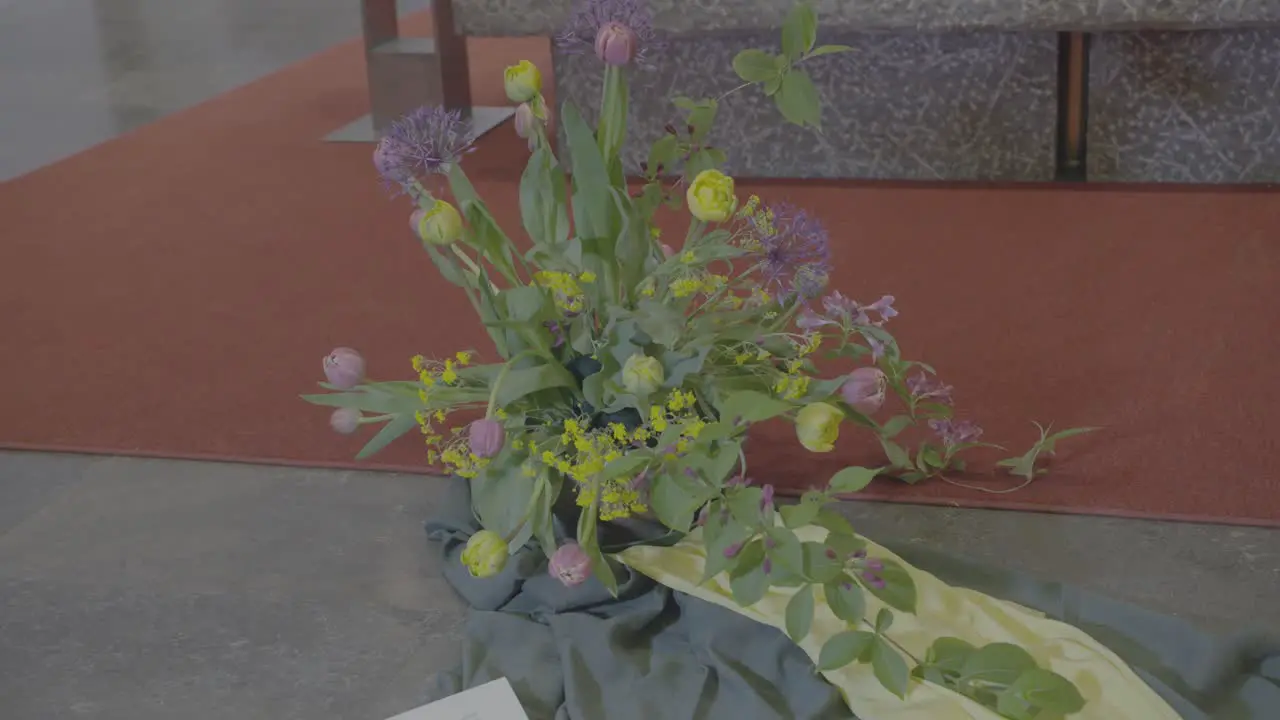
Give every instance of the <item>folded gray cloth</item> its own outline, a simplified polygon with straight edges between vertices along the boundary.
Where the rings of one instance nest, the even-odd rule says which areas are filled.
[[[465,626],[462,667],[438,677],[429,701],[502,677],[509,679],[531,720],[738,720],[854,718],[837,691],[816,673],[809,658],[780,631],[693,597],[673,591],[623,567],[616,599],[595,579],[569,589],[547,574],[544,554],[536,548],[521,548],[497,577],[472,579],[458,559],[467,539],[480,528],[471,511],[468,482],[456,479],[440,515],[427,523],[428,536],[442,545],[445,577],[472,608]],[[947,581],[1035,608],[1085,630],[1124,659],[1187,720],[1280,719],[1280,644],[1262,636],[1244,635],[1226,640],[1206,635],[1185,622],[1073,588],[908,544],[889,548],[914,565]],[[606,551],[666,536],[662,527],[643,523],[610,526],[602,543]],[[568,516],[559,535],[576,523]]]

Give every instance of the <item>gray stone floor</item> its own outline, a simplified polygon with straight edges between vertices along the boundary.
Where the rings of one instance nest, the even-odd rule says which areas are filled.
[[[0,451],[0,717],[9,720],[88,718],[104,720],[324,719],[378,720],[418,704],[432,673],[456,662],[461,607],[444,583],[420,529],[443,489],[437,480],[416,476]],[[276,70],[359,32],[357,0],[0,0],[0,180],[12,178]],[[1280,629],[1280,531],[892,505],[849,504],[849,513],[870,536],[920,542],[1071,582],[1224,631],[1248,625]]]

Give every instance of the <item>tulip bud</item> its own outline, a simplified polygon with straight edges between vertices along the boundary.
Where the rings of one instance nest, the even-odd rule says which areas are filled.
[[[839,427],[844,415],[838,408],[826,403],[813,403],[802,408],[797,415],[796,420],[797,437],[802,445],[810,451],[823,453],[832,451],[839,432]]]
[[[531,139],[535,136],[535,130],[538,120],[531,106],[526,102],[519,105],[516,109],[514,117],[514,124],[517,135],[522,138]]]
[[[484,578],[495,575],[505,567],[509,554],[507,542],[497,533],[489,530],[481,530],[470,538],[461,554],[461,561],[473,577]]]
[[[590,558],[578,543],[571,542],[559,547],[553,554],[549,562],[549,574],[556,578],[567,587],[573,587],[581,584],[587,580],[591,574]]]
[[[341,347],[333,350],[323,361],[323,368],[327,381],[336,388],[340,390],[348,390],[353,388],[364,379],[365,367],[365,362],[361,354],[351,348]]]
[[[507,67],[504,72],[504,88],[508,97],[512,102],[521,103],[529,102],[539,95],[542,87],[542,78],[539,68],[528,60],[522,60],[515,65]]]
[[[661,243],[661,247],[663,254],[665,258],[669,259],[675,255],[675,250],[669,245],[665,243]]]
[[[630,64],[635,58],[638,41],[636,34],[631,28],[617,21],[610,21],[602,25],[597,34],[594,46],[597,57],[604,62],[611,65],[622,66]]]
[[[491,458],[497,455],[503,448],[505,441],[505,429],[501,422],[488,418],[484,418],[472,422],[469,427],[469,444],[471,452],[480,458]]]
[[[665,378],[665,372],[661,362],[657,359],[643,354],[637,353],[628,358],[622,369],[622,383],[625,389],[630,393],[637,396],[646,396],[660,388]]]
[[[360,424],[361,412],[355,408],[339,408],[334,411],[331,416],[330,421],[331,428],[337,433],[346,435],[354,433]]]
[[[411,227],[422,241],[439,246],[449,245],[461,238],[463,230],[462,218],[456,209],[446,201],[436,199],[431,208],[426,210],[418,209],[411,214]]]
[[[871,367],[865,367],[857,369],[850,373],[841,388],[841,394],[843,398],[854,410],[865,415],[872,415],[881,408],[886,398],[887,378],[883,372],[877,368]]]

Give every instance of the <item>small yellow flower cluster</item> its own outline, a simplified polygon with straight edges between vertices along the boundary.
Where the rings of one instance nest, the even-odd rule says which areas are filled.
[[[679,298],[689,297],[696,294],[711,295],[716,293],[728,283],[728,277],[723,275],[700,272],[695,272],[689,275],[678,278],[671,283],[671,292],[674,297]]]
[[[759,196],[752,194],[737,213],[738,218],[749,222],[753,232],[739,233],[737,239],[738,245],[748,250],[755,249],[759,246],[759,235],[771,235],[776,231],[773,225],[774,215],[772,210],[762,206]]]
[[[451,385],[458,381],[457,370],[470,364],[472,357],[472,353],[468,351],[458,351],[455,356],[442,362],[428,360],[420,355],[412,357],[412,364],[414,369],[419,375],[419,380],[423,386],[419,391],[419,397],[424,403],[428,401],[429,390],[438,384]]]
[[[767,350],[751,344],[741,346],[741,351],[734,355],[734,364],[741,366],[753,361],[760,362],[767,360],[772,357],[771,353]]]
[[[802,398],[808,391],[812,379],[803,373],[804,358],[810,355],[818,349],[821,343],[822,336],[818,333],[812,333],[792,342],[797,354],[795,358],[787,361],[785,368],[786,374],[777,380],[774,386],[774,391],[784,398],[794,400]]]
[[[539,286],[551,290],[557,308],[564,312],[582,312],[585,300],[580,283],[587,284],[594,282],[596,277],[592,271],[585,271],[575,277],[570,273],[544,270],[536,273],[533,278]]]
[[[577,504],[588,508],[595,500],[596,489],[591,482],[611,462],[620,458],[633,442],[641,442],[649,437],[648,429],[640,428],[630,434],[622,424],[614,423],[599,429],[590,429],[581,419],[569,419],[564,422],[560,443],[563,448],[559,454],[550,450],[543,451],[539,458],[544,465],[555,469],[578,484]],[[600,495],[599,519],[606,521],[626,517],[647,509],[628,478],[618,478],[604,483],[599,489]]]

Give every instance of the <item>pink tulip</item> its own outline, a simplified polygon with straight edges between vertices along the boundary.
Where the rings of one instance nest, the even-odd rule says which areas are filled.
[[[669,259],[675,255],[675,250],[669,245],[665,243],[661,243],[661,248],[665,258]]]
[[[884,373],[876,367],[864,367],[855,370],[848,376],[841,389],[841,394],[844,399],[853,409],[865,415],[872,415],[881,408],[886,399],[887,379]]]
[[[587,580],[591,574],[590,559],[585,551],[576,542],[570,542],[559,547],[553,554],[549,563],[549,574],[556,578],[566,586],[573,587],[581,584]]]
[[[469,443],[471,452],[480,458],[491,458],[497,455],[502,449],[505,442],[505,429],[501,423],[493,419],[483,418],[472,422],[469,427]]]
[[[361,413],[358,409],[352,408],[338,408],[332,414],[330,420],[330,426],[337,433],[346,435],[354,433],[358,429],[361,417]]]
[[[635,58],[638,42],[637,35],[631,28],[617,21],[611,21],[603,24],[598,31],[594,45],[596,54],[599,59],[610,65],[621,66],[630,64]]]
[[[339,390],[348,390],[355,387],[364,379],[365,367],[365,362],[361,354],[351,348],[341,347],[333,350],[323,361],[323,370],[328,382]]]

